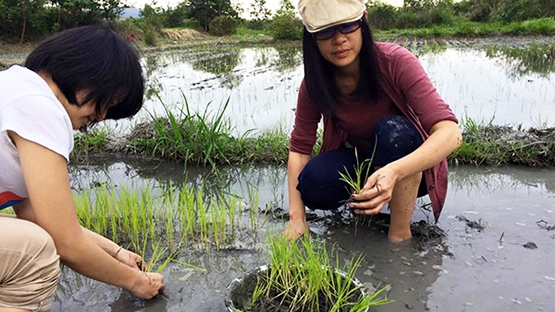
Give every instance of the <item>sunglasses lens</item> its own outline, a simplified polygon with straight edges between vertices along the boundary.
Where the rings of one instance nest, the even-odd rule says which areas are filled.
[[[358,20],[358,21],[340,24],[336,26],[330,27],[317,32],[313,34],[314,38],[317,40],[324,40],[332,38],[335,34],[336,28],[340,33],[345,34],[347,34],[353,32],[361,27],[362,23],[362,20]]]
[[[347,34],[352,32],[356,30],[360,27],[360,23],[357,21],[358,22],[345,23],[338,26],[339,30],[342,34]]]
[[[324,40],[333,37],[333,36],[335,32],[335,28],[333,27],[331,27],[314,33],[314,36],[316,40]]]

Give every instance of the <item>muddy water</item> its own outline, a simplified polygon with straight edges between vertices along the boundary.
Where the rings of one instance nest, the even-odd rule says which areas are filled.
[[[409,243],[393,244],[387,241],[383,226],[363,223],[338,224],[325,219],[310,222],[314,236],[337,244],[340,255],[345,260],[361,253],[366,257],[356,276],[367,285],[392,285],[388,296],[396,301],[391,306],[377,308],[373,311],[555,311],[555,270],[555,230],[548,230],[547,226],[555,223],[555,171],[519,168],[486,168],[460,167],[452,168],[448,196],[438,227],[446,233],[444,239],[415,239]],[[258,217],[267,221],[256,235],[239,241],[232,249],[217,251],[182,250],[178,259],[204,269],[203,271],[171,263],[163,272],[166,278],[167,290],[160,298],[146,302],[134,299],[127,293],[77,275],[66,268],[58,289],[53,311],[224,311],[223,298],[227,284],[245,271],[265,263],[264,237],[283,228],[284,222],[272,220],[262,214]],[[223,182],[212,180],[202,171],[187,170],[187,179],[182,167],[171,164],[128,161],[124,163],[113,160],[102,166],[77,166],[72,168],[73,184],[76,189],[102,183],[139,185],[146,182],[159,184],[207,181],[214,189],[232,187],[239,194],[246,184],[255,185],[260,194],[260,207],[286,207],[285,167],[221,168]],[[426,220],[428,213],[425,208],[418,207],[413,221]],[[428,202],[424,199],[418,203],[423,206]]]

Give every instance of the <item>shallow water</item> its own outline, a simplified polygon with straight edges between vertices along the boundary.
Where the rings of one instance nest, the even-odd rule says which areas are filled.
[[[396,301],[393,305],[377,308],[373,311],[555,311],[555,300],[551,294],[555,291],[554,254],[555,230],[550,231],[540,225],[555,224],[555,171],[546,169],[457,167],[451,169],[448,196],[438,226],[447,233],[444,240],[430,241],[424,248],[415,241],[399,244],[390,244],[381,228],[356,224],[339,226],[320,221],[310,222],[314,235],[337,244],[341,258],[346,260],[362,252],[365,259],[356,276],[367,285],[392,285],[388,296]],[[52,311],[225,311],[223,297],[228,283],[244,272],[265,263],[264,238],[271,232],[278,232],[284,227],[284,222],[268,220],[260,215],[266,222],[255,237],[239,241],[232,250],[214,251],[182,250],[179,260],[204,268],[205,272],[171,263],[164,271],[167,288],[163,297],[146,302],[134,299],[121,290],[81,277],[65,268]],[[186,179],[183,168],[176,164],[111,160],[104,166],[72,166],[73,184],[77,189],[100,183],[127,184],[139,185],[146,182],[159,184],[207,181],[216,191],[219,182],[207,180],[205,172],[188,170]],[[285,167],[268,166],[245,168],[221,168],[223,180],[240,194],[246,184],[256,185],[260,196],[260,208],[268,205],[286,208]],[[417,207],[414,220],[425,219],[427,212]],[[227,184],[220,184],[220,189],[227,188]]]
[[[293,122],[298,88],[303,77],[302,54],[299,42],[286,45],[242,47],[227,47],[214,45],[203,50],[187,49],[144,54],[143,66],[147,79],[147,98],[144,109],[133,119],[107,123],[107,127],[118,132],[128,132],[136,124],[155,116],[166,116],[168,111],[177,116],[188,111],[201,114],[209,121],[228,100],[229,104],[225,113],[234,134],[241,135],[248,131],[258,132],[268,128],[282,127],[288,132]],[[555,87],[555,37],[495,37],[461,40],[447,40],[437,44],[430,41],[420,41],[406,40],[400,43],[416,54],[442,97],[451,107],[459,119],[470,118],[477,122],[537,128],[555,126]],[[0,57],[6,63],[21,62],[26,55],[3,53]]]
[[[276,46],[238,48],[234,47],[216,47],[211,51],[174,50],[147,55],[144,60],[150,92],[157,92],[160,97],[151,96],[146,102],[146,108],[134,122],[146,118],[151,114],[165,115],[167,109],[178,116],[186,101],[191,111],[204,114],[205,110],[213,113],[229,100],[229,106],[225,114],[229,119],[235,133],[240,135],[251,129],[255,132],[279,126],[289,131],[293,121],[298,89],[303,77],[302,53],[299,46]],[[450,41],[439,44],[411,41],[401,43],[418,56],[423,66],[442,97],[451,107],[459,119],[470,118],[478,122],[490,122],[494,124],[530,127],[555,126],[555,89],[553,83],[555,79],[554,49],[555,39],[548,37],[539,40],[523,37],[510,38]],[[120,129],[127,126],[120,121]]]

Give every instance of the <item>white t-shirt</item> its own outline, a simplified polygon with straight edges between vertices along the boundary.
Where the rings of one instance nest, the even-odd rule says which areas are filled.
[[[73,147],[73,130],[69,116],[48,85],[42,78],[32,71],[20,66],[13,66],[8,69],[0,72],[0,209],[15,205],[28,198],[28,194],[22,173],[17,150],[7,134],[8,130],[13,131],[23,138],[41,145],[65,157],[69,162],[69,155]]]

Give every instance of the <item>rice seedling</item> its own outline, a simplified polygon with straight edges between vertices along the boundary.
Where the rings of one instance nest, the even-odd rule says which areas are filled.
[[[373,151],[372,152],[371,157],[361,162],[359,160],[358,150],[355,146],[354,150],[356,162],[354,166],[354,173],[352,176],[350,172],[344,165],[345,172],[339,172],[340,180],[346,183],[349,187],[349,194],[361,192],[366,180],[369,176],[372,166],[373,159],[376,151],[377,145],[377,135],[375,138]]]
[[[142,188],[136,189],[123,186],[117,187],[103,185],[93,190],[87,189],[81,191],[75,195],[76,209],[82,225],[123,244],[137,246],[152,237],[164,237],[164,248],[174,248],[183,244],[195,246],[201,248],[225,248],[236,239],[238,233],[245,230],[254,231],[254,223],[256,218],[241,210],[242,198],[230,192],[221,192],[221,194],[206,196],[203,183],[196,190],[184,184],[179,191],[172,186],[154,194],[155,187],[148,184]],[[255,190],[251,190],[251,196],[255,201],[258,197]],[[239,220],[250,218],[251,222],[243,223]]]
[[[254,312],[261,311],[272,311],[279,308],[287,307],[287,311],[304,312],[321,312],[365,311],[368,307],[388,304],[392,302],[383,294],[385,287],[368,296],[364,293],[362,284],[355,279],[355,274],[362,261],[362,256],[354,257],[343,269],[339,265],[339,260],[337,254],[334,259],[328,254],[334,252],[333,248],[328,252],[325,242],[317,247],[315,242],[309,237],[303,237],[296,243],[291,244],[282,235],[269,237],[268,264],[244,278],[238,283],[232,283],[230,296],[226,302],[233,307],[234,311]]]
[[[259,194],[257,190],[253,187],[249,185],[247,190],[249,207],[248,212],[249,210],[249,219],[251,228],[256,232],[259,226],[259,222],[257,217],[258,215],[259,198]]]

